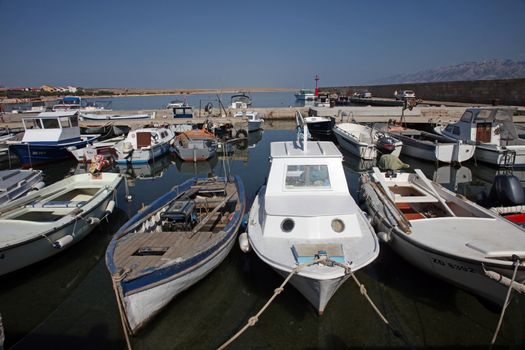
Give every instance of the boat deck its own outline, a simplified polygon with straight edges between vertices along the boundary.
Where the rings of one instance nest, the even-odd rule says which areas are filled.
[[[163,217],[168,205],[152,216],[137,231],[129,233],[121,238],[117,244],[113,255],[114,263],[118,270],[127,272],[124,280],[132,280],[161,267],[185,261],[212,247],[220,242],[227,234],[224,229],[231,219],[233,213],[241,206],[235,184],[229,183],[226,187],[222,184],[214,184],[198,188],[192,187],[187,192],[195,202],[195,212],[198,218],[194,226],[186,229],[174,230],[166,229]],[[212,193],[213,197],[203,197],[204,193]],[[155,223],[150,222],[156,218]]]

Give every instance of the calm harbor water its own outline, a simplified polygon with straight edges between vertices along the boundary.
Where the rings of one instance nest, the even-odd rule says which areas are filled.
[[[122,224],[139,209],[187,178],[212,173],[222,175],[226,170],[242,177],[247,191],[248,203],[252,202],[258,189],[268,175],[270,142],[295,139],[292,128],[280,130],[267,128],[268,130],[250,135],[247,147],[237,147],[230,159],[216,158],[208,162],[193,164],[180,162],[173,154],[147,166],[112,169],[127,175],[132,202],[124,200],[125,186],[120,185],[117,207],[109,221],[100,224],[86,239],[55,257],[0,278],[0,308],[6,333],[6,348],[21,349],[47,348],[64,349],[111,349],[126,348],[110,277],[105,266],[105,250],[112,236]],[[348,280],[330,301],[324,315],[320,318],[302,295],[289,285],[262,316],[257,324],[246,332],[232,345],[231,349],[262,348],[387,348],[452,347],[487,348],[497,324],[500,310],[455,287],[422,272],[399,257],[383,244],[378,259],[356,274],[380,309],[399,334],[391,332],[375,314],[352,280]],[[130,341],[134,349],[215,349],[228,339],[260,309],[283,279],[252,253],[243,254],[236,245],[231,253],[219,267],[199,283],[180,295],[149,325]],[[471,161],[458,169],[402,158],[414,168],[421,168],[427,176],[470,198],[476,198],[481,191],[488,189],[497,170]],[[497,343],[504,348],[525,348],[525,298],[521,296],[511,300]],[[343,151],[346,177],[352,194],[358,199],[359,176],[375,163],[362,161]],[[45,181],[49,184],[83,168],[71,160],[44,167]],[[525,182],[525,174],[513,172]]]

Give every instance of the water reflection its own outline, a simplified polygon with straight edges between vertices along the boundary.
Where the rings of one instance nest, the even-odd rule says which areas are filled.
[[[124,175],[129,179],[150,180],[156,179],[162,177],[167,169],[172,163],[173,158],[170,154],[160,157],[149,163],[141,164],[117,164],[117,168],[120,173]]]

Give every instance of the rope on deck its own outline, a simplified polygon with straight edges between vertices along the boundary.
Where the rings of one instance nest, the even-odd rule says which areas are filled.
[[[520,259],[517,255],[513,255],[514,265],[514,269],[512,279],[509,284],[509,289],[508,287],[506,298],[504,303],[502,309],[498,323],[490,345],[490,349],[492,349],[493,345],[494,345],[501,327],[504,315],[507,307],[509,303],[510,296],[513,289],[513,285],[516,277],[517,271],[521,263]]]
[[[219,347],[218,350],[222,350],[228,347],[232,343],[240,336],[250,327],[255,325],[259,319],[261,315],[270,305],[277,296],[284,290],[284,286],[287,284],[294,274],[298,273],[302,269],[320,262],[326,259],[326,257],[315,259],[313,261],[305,263],[295,266],[287,277],[279,287],[275,289],[273,294],[270,298],[265,304],[254,316],[250,317],[245,326],[242,328],[233,336]]]

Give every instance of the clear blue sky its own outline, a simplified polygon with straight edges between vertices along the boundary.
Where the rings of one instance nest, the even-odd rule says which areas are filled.
[[[70,85],[88,87],[197,88],[252,87],[312,87],[315,73],[321,75],[320,86],[357,84],[392,75],[457,64],[467,61],[478,61],[497,58],[525,61],[525,0],[449,0],[431,1],[413,0],[381,1],[365,0],[297,1],[279,0],[212,1],[98,0],[0,0],[0,85],[11,86]]]

